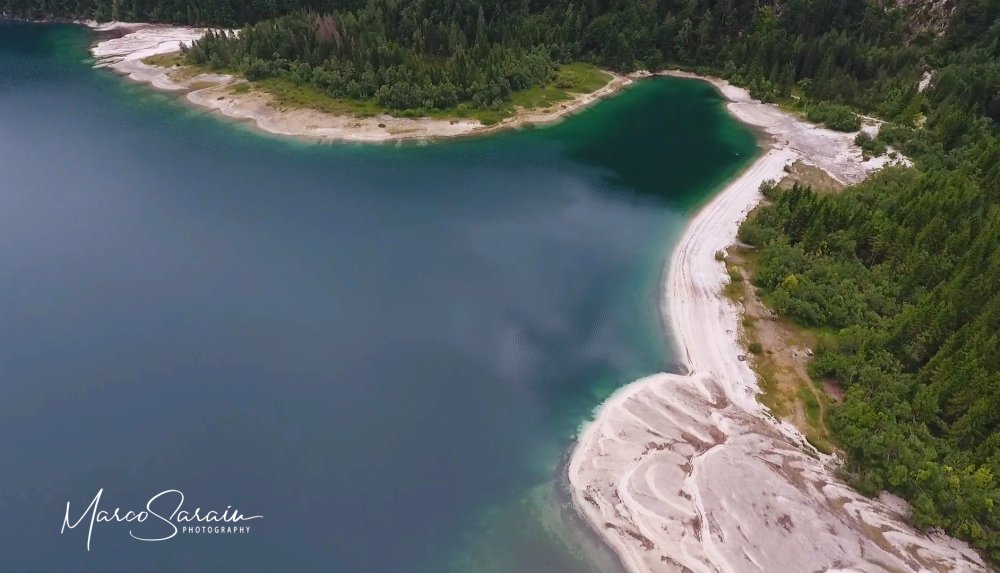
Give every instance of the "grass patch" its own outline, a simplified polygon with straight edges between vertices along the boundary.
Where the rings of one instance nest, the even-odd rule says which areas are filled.
[[[789,362],[786,354],[782,351],[765,347],[761,341],[775,336],[775,327],[782,339],[776,344],[815,348],[818,338],[824,334],[816,329],[809,329],[780,318],[772,319],[764,315],[760,323],[772,333],[762,336],[756,322],[744,315],[744,333],[748,351],[755,355],[754,368],[759,377],[762,391],[758,399],[777,417],[792,420],[800,429],[808,442],[820,452],[829,454],[835,451],[834,441],[826,424],[825,417],[829,410],[830,400],[820,386],[810,379],[802,377],[795,366]],[[748,279],[753,277],[758,253],[749,250],[740,252],[740,265],[748,274]],[[728,295],[734,289],[740,289],[742,301],[748,304],[752,302],[752,294],[744,290],[747,280],[741,282],[731,281],[726,288]],[[766,307],[754,312],[769,313]],[[729,267],[731,278],[733,269],[738,268],[734,265]],[[754,302],[753,308],[758,308]]]
[[[335,115],[345,115],[363,118],[384,114],[405,118],[419,118],[428,117],[441,120],[468,118],[477,120],[486,125],[495,124],[510,115],[510,111],[488,109],[480,110],[461,105],[450,108],[429,110],[422,109],[406,110],[391,110],[379,105],[373,100],[357,100],[334,97],[309,84],[299,84],[283,78],[269,78],[251,83],[253,87],[271,95],[278,106],[288,108],[308,108]],[[250,89],[248,85],[242,93]]]
[[[492,125],[514,115],[516,108],[532,109],[549,107],[559,102],[569,100],[577,93],[589,93],[606,85],[613,77],[588,63],[578,62],[560,66],[553,81],[549,84],[515,92],[509,105],[498,109],[476,109],[465,103],[445,109],[390,110],[379,105],[373,100],[357,100],[334,97],[309,84],[300,84],[284,78],[270,78],[248,83],[240,83],[231,88],[233,94],[247,93],[251,88],[259,90],[272,96],[276,106],[288,109],[303,108],[312,109],[335,115],[345,115],[363,118],[383,114],[406,118],[420,118],[427,117],[444,120],[467,119],[476,120],[485,125]],[[149,64],[167,67],[181,66],[184,73],[191,77],[196,74],[211,70],[187,65],[180,52],[149,57],[143,61]]]
[[[512,111],[505,109],[496,110],[496,109],[470,109],[457,117],[466,117],[480,121],[483,125],[493,125],[513,115]]]
[[[142,62],[148,65],[156,66],[168,69],[171,78],[178,81],[183,81],[188,80],[200,74],[207,73],[220,73],[235,74],[235,70],[215,70],[207,66],[191,64],[180,51],[154,55],[143,59]]]
[[[780,418],[787,416],[790,412],[787,400],[780,390],[778,382],[771,365],[763,362],[758,362],[755,369],[760,379],[762,392],[759,396],[759,401],[771,411],[771,413]]]
[[[814,426],[819,425],[821,421],[821,407],[818,400],[811,388],[804,386],[798,391],[799,398],[803,405],[807,421]]]
[[[734,265],[727,265],[727,272],[729,276],[729,280],[724,287],[724,295],[732,301],[736,303],[742,303],[746,294],[743,276],[738,266]],[[744,326],[747,326],[747,319],[744,317]]]
[[[299,84],[283,78],[269,78],[254,82],[252,86],[271,95],[278,107],[295,108],[309,108],[336,115],[350,115],[360,117],[370,117],[385,111],[372,100],[355,100],[336,98],[309,84]]]
[[[179,51],[154,55],[143,59],[142,62],[148,65],[157,66],[167,68],[177,67],[187,65],[184,54]]]
[[[201,81],[196,81],[198,82],[193,82],[189,85],[190,89],[195,91],[212,87],[215,87],[221,84],[215,82]]]
[[[807,441],[820,452],[824,454],[829,455],[835,451],[832,443],[828,439],[813,432],[807,431],[806,430],[805,435]]]
[[[612,79],[611,75],[600,70],[594,65],[584,62],[576,62],[560,66],[557,73],[556,86],[573,93],[587,93],[595,91],[605,86]]]
[[[511,98],[511,106],[528,109],[546,108],[561,102],[571,99],[571,94],[563,90],[550,85],[531,88],[514,92]]]
[[[527,109],[548,108],[558,103],[572,99],[574,94],[590,93],[604,87],[613,77],[593,65],[582,61],[559,66],[556,77],[552,83],[514,92],[511,99],[511,106]]]
[[[724,295],[732,301],[739,303],[743,301],[744,297],[744,285],[743,281],[733,281],[731,280],[724,286]]]

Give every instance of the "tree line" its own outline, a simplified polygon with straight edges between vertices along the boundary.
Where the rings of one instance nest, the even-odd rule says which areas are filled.
[[[832,377],[848,391],[830,418],[832,429],[847,455],[845,476],[865,493],[892,490],[910,501],[917,526],[938,527],[969,541],[995,563],[1000,561],[1000,307],[1000,140],[997,129],[1000,106],[1000,26],[997,3],[958,4],[955,18],[943,36],[922,46],[904,48],[918,67],[878,80],[876,90],[855,101],[890,120],[876,139],[861,138],[868,149],[896,146],[916,161],[916,168],[890,168],[838,195],[822,195],[798,186],[783,192],[767,186],[768,203],[741,227],[740,238],[760,249],[755,281],[766,300],[784,315],[824,333],[810,370],[814,378]],[[932,86],[922,93],[913,80],[925,65],[936,71]]]
[[[517,21],[504,19],[488,23],[480,6],[454,4],[446,11],[420,12],[415,4],[401,4],[396,0],[372,0],[362,10],[321,14],[298,12],[245,27],[240,33],[210,32],[185,51],[189,62],[236,70],[251,80],[280,77],[298,84],[308,84],[333,97],[357,100],[372,100],[389,110],[446,109],[465,102],[476,108],[500,107],[509,100],[513,92],[549,82],[555,77],[555,64],[547,50],[509,33]]]
[[[890,95],[905,99],[926,68],[939,66],[950,53],[965,53],[969,64],[995,73],[989,54],[960,50],[978,38],[996,36],[991,15],[996,9],[995,0],[957,0],[946,41],[927,31],[913,31],[919,6],[889,6],[869,0],[551,0],[83,0],[0,0],[0,11],[24,17],[68,17],[161,22],[231,28],[267,21],[254,35],[284,49],[271,53],[237,43],[227,50],[215,39],[216,59],[247,71],[256,62],[255,74],[292,74],[292,63],[327,68],[316,83],[328,85],[331,93],[374,95],[363,68],[370,62],[377,86],[401,84],[395,97],[384,92],[381,99],[398,107],[431,101],[437,108],[453,98],[475,100],[480,107],[503,99],[525,79],[534,86],[547,80],[543,67],[580,59],[621,71],[677,65],[704,69],[748,87],[755,97],[771,101],[795,95],[805,104],[836,103],[876,112]],[[980,99],[994,108],[988,115],[996,121],[1000,102],[987,77],[979,83]],[[343,46],[361,46],[362,56],[350,55],[351,68],[346,65]],[[829,124],[849,128],[854,120],[842,113]],[[328,66],[319,61],[315,49],[335,56]],[[301,68],[293,72],[311,84],[311,72]],[[480,78],[458,68],[485,68]],[[348,34],[329,37],[332,28]],[[919,100],[908,109],[917,114]]]

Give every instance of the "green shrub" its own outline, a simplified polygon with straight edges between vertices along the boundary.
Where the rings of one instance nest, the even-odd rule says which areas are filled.
[[[823,102],[807,106],[806,115],[807,119],[815,123],[822,123],[828,128],[836,131],[851,132],[859,130],[861,123],[860,117],[853,111],[849,107],[841,105]]]
[[[886,151],[887,147],[879,138],[873,138],[865,132],[860,132],[855,139],[855,144],[859,146],[866,155],[877,157],[883,155]]]

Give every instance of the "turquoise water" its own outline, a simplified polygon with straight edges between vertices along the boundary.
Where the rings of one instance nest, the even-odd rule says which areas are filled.
[[[695,208],[757,153],[753,135],[729,117],[709,85],[677,79],[649,80],[554,127],[427,145],[310,145],[262,135],[90,66],[87,31],[79,27],[0,24],[0,422],[1,556],[12,571],[314,571],[392,573],[463,571],[537,573],[615,571],[615,562],[566,506],[562,465],[576,431],[605,397],[622,384],[673,364],[656,309],[662,263]],[[89,552],[83,528],[59,533],[67,500],[81,510],[103,488],[102,507],[141,508],[155,492],[182,489],[190,504],[262,515],[248,535],[181,535],[158,544],[134,541],[126,523],[95,526]]]

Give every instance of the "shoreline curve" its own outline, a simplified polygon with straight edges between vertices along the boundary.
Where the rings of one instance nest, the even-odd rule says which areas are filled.
[[[544,108],[517,111],[513,116],[491,125],[468,119],[406,118],[384,114],[368,117],[338,115],[307,108],[279,109],[267,93],[251,90],[236,94],[231,88],[247,81],[227,74],[203,73],[180,79],[171,76],[167,68],[146,64],[142,60],[151,56],[179,51],[181,43],[189,44],[203,35],[209,29],[161,25],[125,23],[98,24],[87,21],[87,26],[99,32],[123,34],[118,37],[99,40],[90,49],[98,67],[106,67],[135,81],[163,91],[182,92],[187,103],[229,119],[246,122],[258,130],[274,135],[312,142],[388,143],[406,141],[429,141],[448,138],[477,136],[508,130],[553,124],[633,84],[633,78],[604,70],[612,79],[599,89]]]
[[[864,161],[853,136],[816,127],[770,105],[753,100],[746,91],[718,79],[673,70],[664,74],[711,82],[726,99],[728,112],[771,140],[764,153],[722,188],[690,221],[664,272],[660,310],[673,335],[679,358],[690,374],[658,373],[621,387],[598,408],[595,419],[583,428],[567,464],[573,502],[631,572],[856,571],[986,571],[985,563],[969,545],[940,534],[923,535],[906,524],[906,502],[886,494],[878,499],[865,498],[832,475],[837,459],[817,453],[794,426],[776,419],[757,401],[758,381],[739,343],[741,309],[722,294],[729,275],[714,254],[734,244],[739,224],[762,199],[758,186],[765,180],[782,178],[785,166],[799,160],[819,167],[844,184],[854,184],[885,165],[909,162],[884,156]]]

